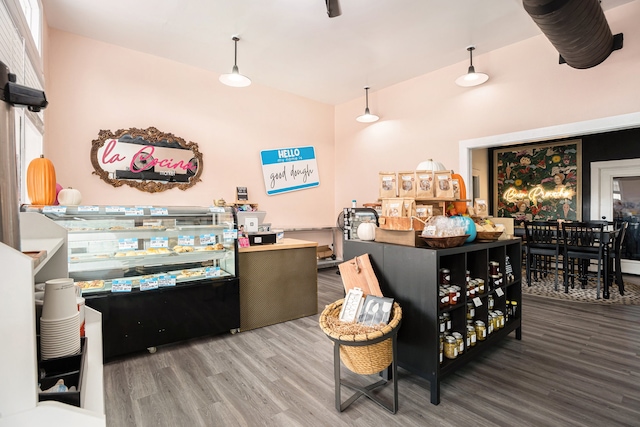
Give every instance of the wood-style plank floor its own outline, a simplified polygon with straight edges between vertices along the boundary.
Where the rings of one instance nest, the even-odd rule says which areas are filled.
[[[617,306],[562,302],[525,295],[522,303],[523,327],[522,341],[517,341],[513,334],[441,383],[441,405],[430,405],[428,382],[401,369],[399,376],[399,410],[394,416],[363,396],[340,414],[334,405],[333,358],[332,344],[318,327],[318,315],[233,335],[227,334],[158,348],[157,354],[139,354],[106,364],[104,368],[107,426],[135,426],[431,426],[640,426],[640,306]],[[319,271],[319,309],[342,297],[342,283],[334,269]],[[363,384],[375,379],[353,374],[343,367],[342,378]],[[391,397],[391,386],[382,389],[382,396]],[[343,387],[343,400],[352,393]]]

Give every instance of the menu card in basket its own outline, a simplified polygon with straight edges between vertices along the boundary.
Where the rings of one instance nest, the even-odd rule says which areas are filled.
[[[349,292],[350,289],[356,288],[360,288],[365,296],[368,295],[383,296],[379,284],[378,280],[374,272],[370,261],[369,254],[364,254],[348,261],[339,264],[339,268],[345,292]]]

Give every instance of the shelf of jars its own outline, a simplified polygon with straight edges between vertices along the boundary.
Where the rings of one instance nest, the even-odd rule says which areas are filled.
[[[438,404],[440,400],[440,380],[463,365],[475,359],[477,355],[514,331],[516,340],[521,338],[521,243],[519,238],[485,243],[469,243],[460,247],[445,249],[427,249],[385,243],[346,241],[344,251],[346,259],[368,253],[382,284],[384,295],[394,297],[403,307],[403,325],[398,337],[398,361],[400,366],[430,381],[431,403]]]

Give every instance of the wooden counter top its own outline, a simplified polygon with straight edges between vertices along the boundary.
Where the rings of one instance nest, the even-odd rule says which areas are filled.
[[[281,241],[274,244],[256,245],[244,248],[239,248],[239,253],[247,253],[265,251],[269,251],[289,249],[303,248],[308,247],[317,247],[319,243],[315,242],[290,238],[283,238]]]

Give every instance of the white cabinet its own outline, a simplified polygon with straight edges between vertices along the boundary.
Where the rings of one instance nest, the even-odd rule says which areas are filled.
[[[23,251],[47,251],[47,256],[36,267],[32,258],[0,242],[0,269],[2,276],[0,287],[0,338],[3,342],[0,346],[0,375],[4,385],[0,389],[0,426],[15,426],[52,425],[52,419],[55,425],[76,426],[105,426],[102,366],[101,313],[88,309],[86,331],[88,346],[86,373],[83,385],[83,409],[52,401],[39,403],[37,393],[37,354],[34,295],[34,284],[52,278],[67,277],[67,231],[38,213],[20,213],[20,225]]]

